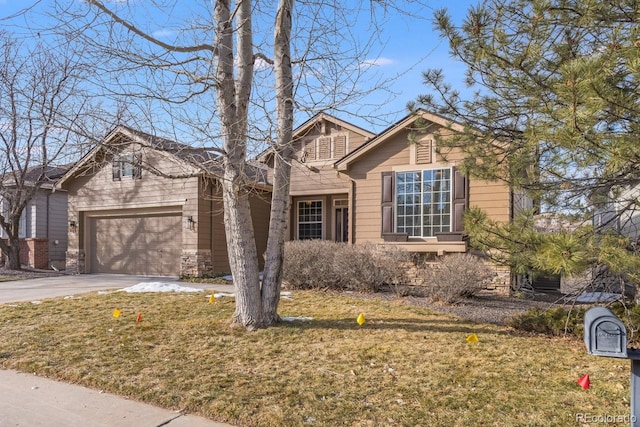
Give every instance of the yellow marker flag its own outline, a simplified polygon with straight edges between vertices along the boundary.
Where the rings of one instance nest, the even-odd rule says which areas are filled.
[[[119,318],[119,317],[121,313],[121,311],[120,310],[116,308],[113,312],[113,317],[115,318]]]
[[[209,299],[209,304],[213,303],[215,300],[215,296],[216,295],[212,294]]]
[[[479,342],[479,338],[478,337],[475,333],[471,333],[466,339],[467,342],[470,343],[475,343]]]
[[[360,313],[357,318],[357,322],[359,326],[362,326],[365,322],[365,318],[363,314],[361,313]]]

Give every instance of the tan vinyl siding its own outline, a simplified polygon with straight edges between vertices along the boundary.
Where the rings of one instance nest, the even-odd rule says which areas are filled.
[[[497,221],[508,222],[510,219],[510,191],[506,184],[499,182],[492,182],[470,179],[469,204],[472,207],[478,207],[486,212],[489,218]]]
[[[392,170],[393,166],[401,166],[410,164],[410,149],[407,143],[407,132],[403,132],[392,140],[388,141],[365,155],[352,165],[349,175],[356,181],[354,223],[352,227],[354,231],[353,242],[358,243],[369,241],[381,243],[381,172]]]
[[[224,224],[224,215],[223,204],[220,191],[214,193],[212,202],[211,233],[211,239],[213,240],[212,255],[212,265],[214,274],[225,273],[230,273],[230,267],[228,257]],[[264,256],[268,235],[270,211],[270,193],[258,192],[250,196],[250,201],[253,224],[259,263],[259,268],[262,269],[264,265]]]
[[[357,133],[348,131],[326,120],[324,126],[316,125],[304,135],[300,136],[300,140],[295,158],[299,160],[292,163],[291,180],[291,196],[318,194],[319,191],[326,194],[340,192],[346,192],[349,186],[349,180],[339,177],[333,165],[337,160],[366,142],[367,138]]]
[[[213,200],[215,188],[215,182],[211,180],[202,179],[199,188],[200,193],[199,198],[197,218],[198,246],[198,250],[208,250],[212,249],[213,240],[212,239],[212,233],[213,221],[215,217],[213,214]]]
[[[270,207],[270,201],[271,193],[258,192],[251,195],[250,200],[256,244],[260,269],[264,268],[264,256],[266,249],[267,242],[269,231]]]
[[[463,157],[459,151],[449,151],[446,157],[449,162],[444,162],[441,157],[434,157],[429,165],[419,164],[412,165],[412,148],[408,143],[408,131],[402,131],[364,155],[352,164],[346,173],[357,183],[354,198],[355,211],[353,216],[354,242],[359,243],[367,241],[376,242],[382,242],[381,233],[381,172],[403,170],[419,170],[426,168],[451,167]],[[477,206],[485,210],[490,218],[500,221],[509,221],[510,194],[508,187],[502,183],[481,181],[471,179],[469,183],[469,206]],[[415,156],[415,163],[419,159]]]
[[[179,206],[183,207],[183,215],[198,217],[198,205],[199,185],[200,181],[198,177],[175,179],[157,176],[146,170],[142,170],[142,179],[133,179],[129,177],[125,177],[118,181],[113,180],[111,161],[106,161],[94,175],[88,175],[80,176],[70,181],[67,187],[69,199],[69,219],[80,223],[84,219],[78,216],[78,212],[85,212],[109,210],[143,209],[152,207]],[[166,174],[183,174],[188,171],[186,166],[174,159],[171,155],[143,149],[143,163],[151,164]],[[183,239],[184,249],[197,250],[197,233],[185,233]],[[69,250],[84,249],[84,243],[79,235],[70,235]]]
[[[218,192],[214,198],[213,202],[212,223],[212,237],[213,241],[212,258],[213,270],[217,273],[230,273],[224,223],[224,212],[221,192]]]

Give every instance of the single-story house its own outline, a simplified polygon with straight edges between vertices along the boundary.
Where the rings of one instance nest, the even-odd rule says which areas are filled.
[[[191,147],[151,135],[123,126],[118,126],[59,180],[57,186],[68,193],[68,221],[69,239],[66,261],[67,272],[76,273],[117,273],[162,276],[201,276],[230,271],[226,246],[221,191],[218,182],[221,171],[218,157],[210,151]],[[265,252],[270,208],[270,189],[263,166],[247,165],[247,174],[254,183],[254,190],[250,195],[258,253]]]
[[[377,135],[326,114],[317,114],[294,131],[294,142],[296,150],[291,179],[291,192],[290,239],[321,239],[353,243],[371,242],[397,246],[412,252],[433,256],[469,251],[462,222],[463,213],[470,206],[481,207],[493,220],[510,221],[517,210],[529,205],[525,196],[514,193],[504,182],[478,180],[463,175],[457,167],[463,158],[463,153],[450,148],[444,157],[436,153],[436,135],[446,136],[463,128],[442,117],[422,110],[405,117]],[[509,270],[497,268],[500,273],[501,285],[508,291],[511,279]],[[270,152],[261,155],[261,160],[270,167],[273,161]]]

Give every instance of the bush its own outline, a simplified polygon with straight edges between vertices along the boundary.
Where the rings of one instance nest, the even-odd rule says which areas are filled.
[[[522,314],[515,316],[507,322],[507,325],[522,331],[538,333],[554,336],[559,336],[572,335],[581,339],[583,338],[584,330],[584,315],[587,309],[582,307],[574,307],[570,309],[566,307],[556,307],[551,309],[545,310],[538,308],[532,309]],[[640,306],[620,303],[616,303],[608,307],[614,314],[622,320],[627,329],[627,337],[632,345],[637,346],[640,342],[640,338],[638,332],[640,325]]]
[[[552,309],[544,310],[537,308],[532,309],[520,315],[515,316],[507,322],[507,325],[522,331],[538,333],[554,336],[573,335],[578,337],[582,337],[583,331],[583,322],[585,310],[580,308],[575,308],[570,311],[562,307],[557,307]]]
[[[407,252],[393,247],[371,244],[354,245],[314,240],[316,241],[290,241],[285,244],[284,277],[288,287],[292,289],[329,289],[374,292],[386,285],[394,285],[406,282],[407,263],[412,261],[411,255]]]
[[[466,298],[470,298],[476,295],[480,291],[486,288],[487,284],[495,277],[495,272],[483,261],[478,257],[468,254],[453,254],[442,257],[438,263],[434,263],[430,269],[425,270],[428,277],[428,295],[433,300],[453,304],[457,303]]]

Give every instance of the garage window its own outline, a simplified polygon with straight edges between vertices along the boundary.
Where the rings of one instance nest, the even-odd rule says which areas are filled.
[[[123,178],[130,177],[133,179],[141,179],[142,165],[142,154],[129,154],[120,156],[114,159],[113,164],[113,180],[120,180]]]

